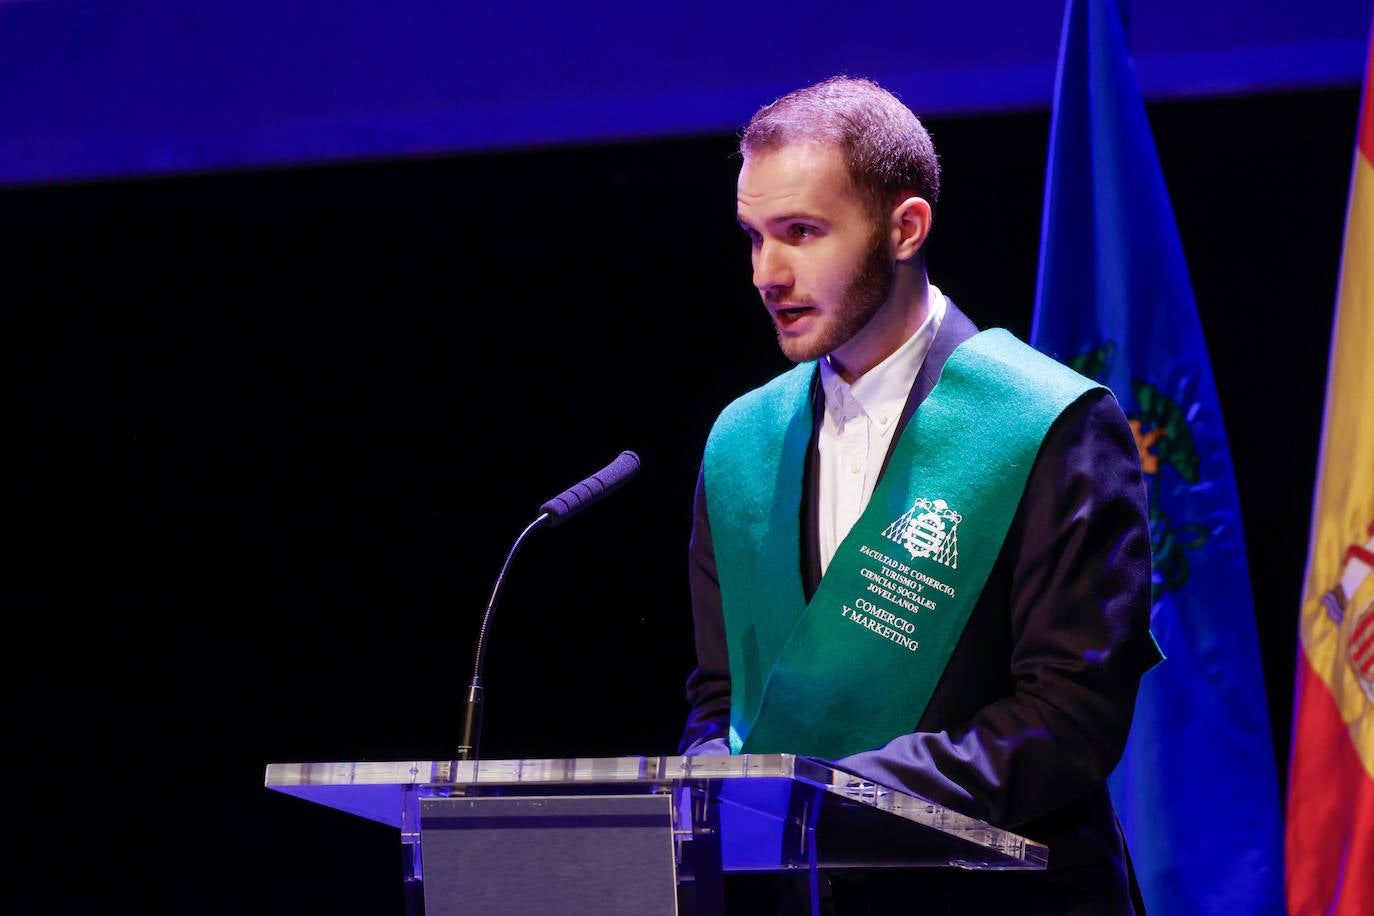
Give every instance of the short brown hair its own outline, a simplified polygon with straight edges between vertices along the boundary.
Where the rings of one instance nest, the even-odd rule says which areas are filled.
[[[739,152],[744,157],[798,143],[827,143],[837,145],[843,152],[852,182],[876,216],[881,216],[898,201],[913,194],[926,200],[934,211],[938,197],[940,174],[938,159],[929,134],[914,113],[893,94],[869,79],[837,76],[789,93],[758,110],[740,134]]]

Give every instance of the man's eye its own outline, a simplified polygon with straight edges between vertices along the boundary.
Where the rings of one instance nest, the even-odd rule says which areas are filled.
[[[816,232],[815,227],[801,224],[796,224],[791,227],[791,233],[794,238],[801,239],[807,238],[813,236]]]

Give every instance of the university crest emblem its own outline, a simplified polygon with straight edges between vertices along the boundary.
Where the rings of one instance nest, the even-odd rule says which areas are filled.
[[[922,497],[915,500],[910,508],[883,531],[883,536],[905,548],[912,558],[930,558],[952,569],[958,567],[958,525],[964,518],[943,499],[932,500]]]

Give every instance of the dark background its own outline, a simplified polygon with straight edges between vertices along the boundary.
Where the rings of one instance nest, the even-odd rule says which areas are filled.
[[[732,397],[786,367],[749,281],[747,247],[733,220],[733,137],[708,137],[0,190],[4,366],[9,380],[3,455],[11,544],[1,560],[8,615],[5,742],[13,810],[8,912],[400,913],[399,839],[393,829],[264,789],[267,763],[451,758],[481,614],[511,542],[548,498],[632,448],[644,467],[627,488],[559,528],[537,531],[516,556],[490,634],[483,758],[671,754],[685,711],[681,685],[693,662],[684,565],[696,462],[712,417]],[[1149,111],[1204,324],[1240,489],[1268,697],[1281,780],[1286,764],[1297,617],[1359,93],[1338,89],[1150,104]],[[928,119],[946,171],[930,256],[931,278],[980,323],[1030,333],[1050,112],[1037,112]]]

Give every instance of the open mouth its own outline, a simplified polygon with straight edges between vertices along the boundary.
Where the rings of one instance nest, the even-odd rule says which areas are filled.
[[[812,311],[812,307],[800,306],[780,309],[776,310],[774,314],[776,319],[780,326],[786,327],[794,323]]]

